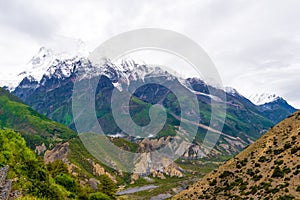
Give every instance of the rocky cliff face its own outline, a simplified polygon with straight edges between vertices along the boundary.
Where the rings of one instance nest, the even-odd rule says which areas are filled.
[[[9,166],[4,166],[6,167],[0,168],[0,199],[3,200],[7,200],[11,197],[12,197],[11,193],[12,185],[12,180],[7,180],[6,178],[9,170]]]
[[[59,143],[52,149],[51,150],[47,150],[44,155],[44,162],[46,163],[53,162],[56,160],[62,160],[67,166],[70,173],[77,177],[82,176],[81,179],[81,183],[83,184],[90,183],[93,188],[98,182],[97,177],[98,177],[104,174],[108,175],[114,182],[117,182],[115,176],[114,176],[107,172],[103,166],[98,163],[100,162],[95,162],[94,159],[88,158],[90,157],[82,158],[85,160],[75,161],[73,160],[75,159],[70,159],[70,154],[72,154],[72,143],[71,145],[69,144],[73,141],[69,141],[71,142]],[[94,176],[94,178],[89,178],[85,175],[82,174],[82,171],[89,171],[90,175]],[[84,169],[75,162],[80,162],[85,164],[85,166],[89,166],[90,168],[88,169]]]
[[[67,162],[67,158],[69,151],[69,142],[65,142],[67,143],[59,143],[51,150],[46,151],[44,156],[44,160],[46,164],[50,162],[54,162],[56,160],[61,160],[65,162]]]

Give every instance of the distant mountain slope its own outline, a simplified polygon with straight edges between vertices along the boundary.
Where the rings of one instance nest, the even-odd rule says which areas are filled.
[[[249,96],[249,99],[256,105],[261,105],[275,101],[280,98],[280,97],[275,94],[271,94],[263,93],[261,94],[254,94]]]
[[[5,90],[0,87],[0,129],[12,129],[20,132],[27,142],[29,146],[34,150],[37,145],[41,145],[43,142],[48,148],[50,144],[54,144],[61,141],[67,140],[71,138],[76,136],[76,133],[71,130],[65,126],[56,122],[51,121],[51,120],[35,111],[28,106],[22,103],[23,102]]]
[[[206,175],[203,179],[191,186],[186,190],[174,197],[174,199],[262,199],[300,199],[300,111],[298,111],[274,127],[270,130],[258,140],[236,156],[228,161],[218,169]]]
[[[296,109],[287,103],[283,98],[280,97],[275,100],[271,102],[266,103],[262,105],[260,105],[258,109],[261,111],[262,115],[266,117],[275,123],[279,123],[283,117],[285,117],[292,113],[296,112]]]
[[[123,181],[124,177],[113,177],[114,171],[106,167],[96,159],[87,151],[75,132],[64,125],[60,124],[49,119],[45,116],[38,113],[25,104],[23,104],[21,100],[0,87],[0,135],[5,132],[7,128],[7,133],[12,133],[21,140],[22,148],[26,145],[24,140],[25,138],[27,144],[32,150],[37,149],[36,153],[45,153],[44,157],[45,163],[51,163],[57,160],[62,160],[68,168],[68,172],[77,179],[80,180],[80,184],[88,188],[89,193],[97,191],[97,186],[102,175],[106,175],[118,181]],[[6,149],[0,153],[0,168],[8,163],[11,167],[19,161],[10,155],[22,157],[22,163],[27,157],[27,147],[22,156],[22,150],[16,154],[15,152],[6,152]],[[0,137],[0,148],[2,148],[4,140]],[[17,133],[13,131],[21,132],[21,136]],[[11,145],[10,145],[14,150],[18,149]],[[94,189],[90,189],[91,185],[94,185]],[[11,159],[10,162],[6,162],[6,159]],[[34,154],[30,153],[30,155],[35,156]],[[46,145],[40,145],[44,143]],[[17,171],[18,166],[16,168]]]
[[[227,111],[226,120],[222,132],[230,137],[222,137],[215,149],[220,154],[234,154],[238,152],[253,141],[257,139],[278,121],[283,119],[290,114],[289,110],[282,110],[280,105],[277,110],[280,115],[275,120],[272,116],[272,110],[262,110],[242,95],[232,88],[227,88],[225,91],[211,86],[197,78],[192,78],[184,79],[171,74],[158,67],[150,67],[145,64],[140,64],[130,60],[124,60],[123,62],[115,64],[108,60],[101,66],[94,66],[87,58],[79,56],[71,57],[59,56],[50,51],[42,47],[38,54],[31,59],[24,72],[20,73],[18,77],[19,83],[12,93],[20,98],[27,104],[37,111],[60,123],[64,124],[75,130],[73,119],[71,102],[74,82],[77,78],[92,79],[95,77],[100,77],[96,94],[96,110],[98,119],[106,134],[112,135],[120,133],[125,135],[115,122],[111,112],[111,95],[113,90],[117,89],[121,92],[130,92],[130,88],[135,84],[143,83],[146,77],[158,76],[164,79],[168,84],[173,85],[183,86],[198,98],[200,113],[200,119],[199,123],[206,127],[210,125],[211,102],[218,102],[226,106]],[[180,116],[180,109],[177,101],[171,91],[157,84],[149,84],[141,87],[133,94],[132,107],[130,113],[137,124],[146,125],[149,121],[148,111],[150,106],[157,103],[162,104],[167,108],[168,114],[167,123],[157,137],[174,135],[176,130],[175,126],[178,126],[178,122],[173,115]],[[194,143],[201,144],[206,133],[207,129],[200,127]],[[204,154],[194,149],[190,151],[186,156],[195,158]]]
[[[286,117],[292,113],[296,112],[297,109],[296,109],[290,105],[288,103],[285,99],[274,94],[270,95],[265,93],[261,94],[259,94],[251,95],[249,98],[254,104],[258,106],[258,110],[260,111],[263,116],[269,119],[274,123],[276,124],[283,120]]]

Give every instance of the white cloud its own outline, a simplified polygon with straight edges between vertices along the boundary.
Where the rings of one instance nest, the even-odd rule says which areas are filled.
[[[187,1],[181,0],[142,1],[138,0],[109,0],[95,1],[91,0],[81,1],[68,0],[64,1],[55,0],[48,2],[35,0],[21,1],[14,0],[10,1],[0,0],[0,53],[2,57],[0,64],[1,68],[5,68],[5,73],[20,71],[22,64],[26,63],[37,51],[40,46],[46,46],[65,51],[80,39],[87,43],[87,47],[91,50],[110,37],[124,31],[140,28],[150,27],[170,29],[184,34],[196,41],[207,51],[217,66],[225,84],[237,88],[241,93],[246,95],[257,92],[275,93],[281,95],[300,109],[300,102],[297,93],[300,88],[297,76],[300,66],[300,14],[299,10],[300,2],[296,0],[278,1],[242,1],[204,0],[200,1],[194,0]]]

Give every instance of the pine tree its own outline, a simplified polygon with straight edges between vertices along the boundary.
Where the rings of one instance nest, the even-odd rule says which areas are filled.
[[[101,175],[100,178],[99,191],[115,199],[115,195],[117,188],[115,183],[105,174],[106,175]]]

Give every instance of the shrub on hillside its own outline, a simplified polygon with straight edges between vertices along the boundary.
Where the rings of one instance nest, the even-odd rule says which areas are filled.
[[[283,178],[284,177],[284,173],[280,168],[279,166],[276,166],[273,172],[272,177],[275,178]]]

